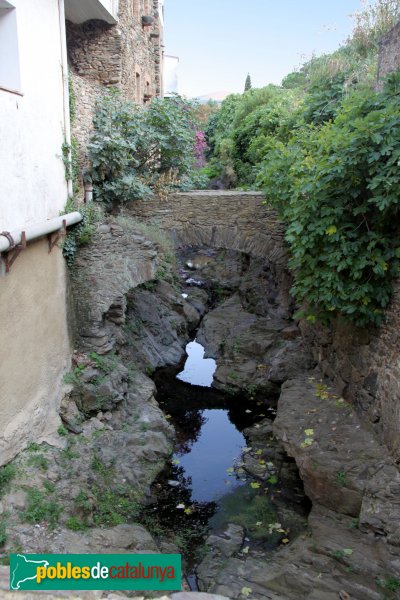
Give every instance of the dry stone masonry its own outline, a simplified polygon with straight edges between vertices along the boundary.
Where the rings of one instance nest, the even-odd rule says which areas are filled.
[[[124,97],[140,104],[147,102],[153,97],[162,95],[163,29],[157,0],[151,0],[145,9],[140,7],[139,0],[120,0],[119,4],[118,23],[114,26],[98,20],[91,20],[79,25],[67,21],[67,43],[71,82],[75,97],[76,107],[73,128],[73,134],[78,142],[80,166],[83,170],[87,165],[86,150],[91,131],[96,99],[105,93],[109,87],[115,87],[120,89]],[[145,24],[144,17],[148,18],[149,24]]]

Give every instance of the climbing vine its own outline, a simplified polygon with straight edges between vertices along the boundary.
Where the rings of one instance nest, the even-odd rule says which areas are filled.
[[[400,204],[400,122],[398,117],[400,109],[400,75],[392,75],[388,81],[384,92],[356,91],[343,101],[336,117],[322,126],[306,125],[295,132],[286,144],[277,140],[272,144],[260,171],[258,182],[265,190],[269,201],[276,207],[287,224],[286,238],[291,250],[290,264],[294,275],[293,293],[297,300],[307,305],[306,316],[311,321],[318,319],[329,320],[332,316],[341,314],[359,324],[380,323],[391,295],[393,279],[400,273],[400,234],[398,223]]]

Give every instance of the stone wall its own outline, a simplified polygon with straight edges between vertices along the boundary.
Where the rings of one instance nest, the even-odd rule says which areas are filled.
[[[81,247],[74,263],[74,276],[71,281],[73,299],[75,306],[74,314],[75,318],[74,328],[77,333],[77,343],[82,350],[93,349],[100,354],[104,354],[113,349],[119,334],[118,326],[124,322],[126,310],[126,294],[133,288],[154,278],[158,265],[158,253],[155,245],[144,238],[139,231],[122,227],[115,222],[99,224],[90,245]]]
[[[197,191],[172,195],[166,200],[154,198],[136,202],[130,211],[136,216],[157,222],[173,239],[176,246],[204,246],[242,251],[251,255],[265,257],[275,263],[286,265],[286,253],[283,243],[283,226],[278,220],[276,212],[265,204],[263,194],[255,192],[225,191]]]
[[[388,448],[396,460],[400,460],[400,347],[399,342],[400,320],[400,282],[396,282],[393,298],[387,311],[385,323],[379,328],[359,329],[343,321],[337,321],[329,330],[323,327],[303,325],[303,332],[313,348],[314,356],[321,366],[325,374],[332,379],[342,392],[344,398],[352,402],[359,412],[375,431],[380,439]]]
[[[381,83],[384,77],[390,73],[399,69],[400,67],[400,21],[395,27],[384,36],[380,42],[380,47],[378,69],[378,81]]]
[[[153,97],[162,95],[162,69],[163,53],[162,49],[163,33],[158,11],[158,0],[151,0],[145,5],[137,0],[119,0],[118,25],[110,25],[100,20],[91,20],[79,25],[66,21],[68,56],[71,80],[75,98],[75,116],[73,122],[72,133],[78,143],[79,161],[81,171],[88,167],[87,152],[87,145],[92,129],[92,122],[97,98],[102,95],[112,86],[120,89],[124,97],[140,104],[147,102]],[[151,16],[154,22],[149,26],[142,26],[142,16]]]

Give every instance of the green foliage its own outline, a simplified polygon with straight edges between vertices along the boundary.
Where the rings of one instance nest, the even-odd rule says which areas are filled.
[[[41,454],[32,454],[34,455],[30,456],[27,462],[28,466],[30,466],[41,469],[41,470],[46,471],[48,470],[49,463],[45,456]]]
[[[375,2],[364,2],[364,9],[354,14],[355,22],[355,26],[350,41],[357,49],[360,54],[366,54],[372,51],[376,51],[379,41],[398,21],[400,17],[400,0],[375,0]]]
[[[118,91],[114,90],[99,100],[94,120],[94,131],[89,146],[89,152],[92,164],[91,176],[94,184],[94,199],[110,208],[148,196],[161,178],[168,174],[171,187],[179,187],[180,181],[184,176],[188,177],[193,169],[194,161],[193,151],[195,139],[194,123],[191,104],[178,96],[168,99],[155,98],[146,109],[123,99]]]
[[[6,521],[3,515],[0,518],[0,548],[2,545],[3,547],[6,542],[8,538],[6,526]]]
[[[27,447],[27,451],[30,452],[37,452],[41,450],[40,445],[34,442],[31,442]]]
[[[87,529],[88,525],[83,521],[77,517],[70,517],[66,522],[66,527],[71,530],[74,531],[83,531]]]
[[[110,527],[129,522],[135,520],[140,511],[140,504],[138,501],[137,495],[133,489],[126,488],[115,492],[109,489],[94,488],[95,504],[93,519],[95,524]]]
[[[62,425],[60,425],[57,430],[57,433],[61,436],[66,436],[68,434],[68,430]]]
[[[288,129],[291,115],[298,105],[297,93],[271,85],[260,89],[251,89],[241,96],[229,96],[222,104],[220,111],[213,116],[206,131],[211,159],[208,169],[214,170],[213,176],[220,176],[223,182],[227,187],[231,187],[237,183],[241,185],[253,185],[256,174],[255,167],[264,156],[270,142],[270,138],[276,135],[283,137]]]
[[[8,464],[0,468],[0,498],[5,494],[9,487],[9,485],[14,478],[16,474],[16,469],[14,465]]]
[[[27,522],[32,524],[34,523],[47,522],[50,529],[54,529],[58,523],[62,508],[54,498],[48,498],[48,491],[42,491],[31,487],[27,492],[27,505],[26,509],[22,514],[22,518]]]
[[[305,125],[294,132],[287,145],[275,140],[262,166],[258,180],[265,190],[272,204],[277,207],[287,224],[286,240],[291,250],[290,265],[294,273],[295,281],[292,291],[297,300],[308,305],[309,320],[317,318],[327,321],[340,314],[360,325],[382,322],[384,308],[389,302],[393,278],[399,274],[400,239],[396,222],[398,217],[400,174],[398,168],[400,157],[400,138],[398,76],[391,76],[384,92],[354,91],[342,103],[335,119],[318,127]]]
[[[75,195],[79,190],[79,186],[78,181],[80,173],[79,162],[79,158],[78,143],[75,137],[71,136],[71,143],[64,142],[62,146],[62,157],[65,170],[65,178],[67,181],[72,180],[73,190]]]
[[[345,471],[341,470],[342,471],[338,471],[335,475],[336,482],[342,486],[345,486],[347,483],[347,475]]]
[[[390,591],[397,592],[400,588],[400,579],[395,577],[390,576],[383,579],[378,578],[376,582],[379,587],[380,587]]]
[[[66,238],[65,238],[62,246],[63,254],[69,267],[73,265],[78,248],[78,247],[86,245],[91,242],[96,227],[96,223],[100,221],[103,215],[99,207],[92,203],[83,205],[78,207],[74,205],[74,201],[70,200],[65,208],[65,212],[71,212],[77,210],[82,214],[83,218],[81,222],[69,228]]]

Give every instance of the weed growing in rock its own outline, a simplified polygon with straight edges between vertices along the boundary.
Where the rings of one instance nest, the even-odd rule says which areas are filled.
[[[60,425],[57,430],[57,433],[61,436],[66,436],[68,434],[68,430],[62,425]]]
[[[61,452],[61,458],[66,461],[70,461],[76,458],[79,458],[79,454],[78,453],[73,451],[70,445],[68,445],[67,448],[63,449]]]
[[[16,474],[16,469],[14,465],[9,464],[0,468],[0,498],[5,494],[8,489],[10,483]]]
[[[117,368],[118,364],[118,360],[115,353],[109,353],[106,357],[98,355],[96,352],[91,352],[89,355],[90,359],[94,362],[95,367],[100,370],[107,374],[111,373]]]
[[[50,494],[55,492],[55,484],[52,482],[48,480],[47,479],[44,483],[44,487],[47,492],[50,493]]]
[[[39,523],[44,521],[47,522],[50,529],[54,529],[58,523],[62,508],[54,498],[48,499],[47,491],[45,492],[35,488],[31,488],[27,490],[27,505],[26,509],[21,515],[24,521],[32,524]]]
[[[32,442],[28,445],[27,450],[29,452],[37,452],[41,450],[40,445],[34,442]]]
[[[5,513],[1,515],[0,520],[0,548],[2,545],[3,547],[6,542],[8,538],[7,533],[7,521],[8,513]]]
[[[95,503],[93,518],[95,525],[107,526],[111,527],[135,520],[139,513],[140,509],[140,505],[135,490],[127,488],[117,492],[96,488],[94,489]]]
[[[66,522],[66,527],[74,531],[83,531],[87,529],[88,525],[77,517],[70,517]]]
[[[335,476],[336,482],[342,486],[346,486],[347,482],[347,475],[345,471],[341,470],[335,474]]]
[[[44,471],[48,470],[49,463],[47,459],[41,454],[35,454],[31,456],[30,456],[27,462],[28,466],[30,466],[38,468]]]
[[[92,469],[97,473],[105,480],[109,480],[111,475],[111,471],[110,468],[105,465],[99,457],[99,456],[95,455],[92,460],[91,465]]]
[[[383,579],[377,579],[376,582],[378,586],[387,590],[396,592],[396,591],[400,590],[400,579],[390,576]]]

